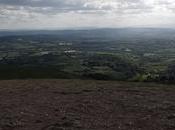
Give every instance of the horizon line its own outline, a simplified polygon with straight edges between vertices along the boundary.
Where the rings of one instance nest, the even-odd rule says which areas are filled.
[[[170,29],[174,30],[175,28],[175,27],[114,27],[116,28],[110,27],[81,27],[73,28],[69,27],[71,28],[35,28],[37,29],[33,28],[31,29],[27,28],[19,29],[21,28],[17,29],[0,29],[0,31],[57,31],[72,30],[76,30],[74,31],[79,30],[91,30],[106,29]]]

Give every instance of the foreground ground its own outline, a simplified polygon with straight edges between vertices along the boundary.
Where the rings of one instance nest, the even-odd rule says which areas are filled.
[[[76,80],[12,80],[10,81],[0,81],[0,130],[175,130],[175,86],[171,85],[171,86],[151,84],[135,83],[126,83],[110,81],[94,81],[86,80],[88,81]]]

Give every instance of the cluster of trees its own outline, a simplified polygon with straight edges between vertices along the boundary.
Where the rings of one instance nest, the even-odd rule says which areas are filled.
[[[175,83],[175,64],[171,64],[173,65],[169,65],[167,69],[163,72],[161,73],[158,79],[158,81],[162,82]]]
[[[113,55],[104,54],[100,54],[98,55],[94,55],[88,58],[84,63],[84,64],[88,69],[85,70],[84,75],[84,76],[89,77],[91,77],[97,79],[102,79],[119,80],[128,80],[132,78],[137,75],[137,73],[141,72],[141,71],[137,65],[133,63],[128,59],[125,59],[121,57]]]

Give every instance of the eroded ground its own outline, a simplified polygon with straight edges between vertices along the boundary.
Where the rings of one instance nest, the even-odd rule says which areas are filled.
[[[175,130],[175,86],[171,85],[164,85],[136,83],[126,83],[110,81],[72,80],[14,80],[8,81],[0,81],[0,130]]]

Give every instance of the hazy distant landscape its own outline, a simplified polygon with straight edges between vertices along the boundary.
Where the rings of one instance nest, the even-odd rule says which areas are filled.
[[[174,82],[175,76],[175,29],[137,28],[119,28],[117,29],[100,29],[78,30],[58,30],[24,31],[10,31],[6,30],[0,32],[0,79],[20,79],[43,78],[73,78],[107,80],[133,81],[170,82]]]

